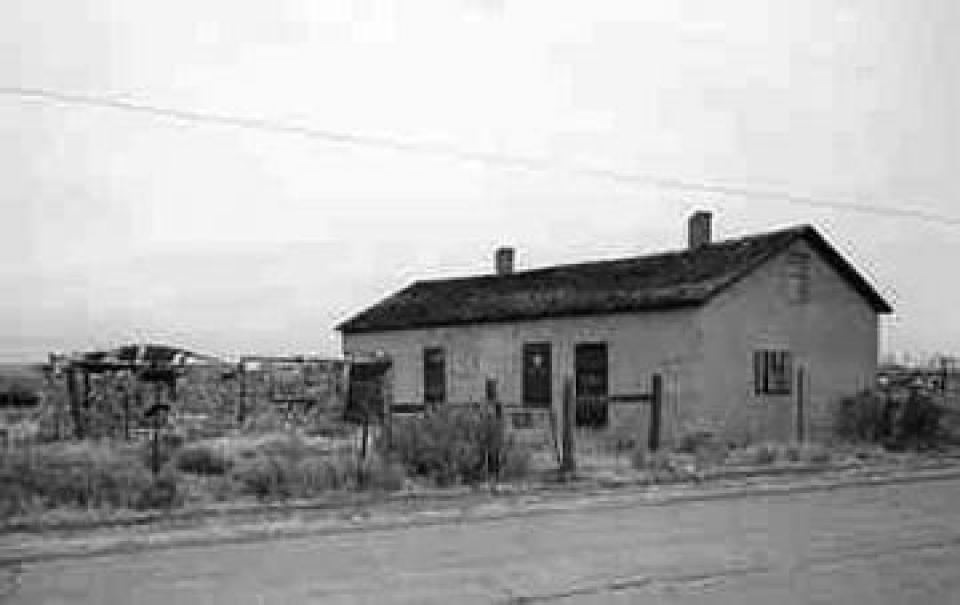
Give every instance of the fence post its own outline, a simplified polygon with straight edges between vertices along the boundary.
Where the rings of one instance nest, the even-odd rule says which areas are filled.
[[[651,380],[651,410],[648,441],[648,449],[651,451],[657,451],[660,446],[660,431],[662,408],[662,396],[663,392],[662,385],[662,378],[660,374],[653,374]]]
[[[131,381],[130,377],[127,375],[124,387],[123,412],[123,433],[125,442],[130,440],[130,430],[129,432],[130,424],[130,415]]]
[[[574,473],[576,469],[574,434],[574,427],[576,419],[576,414],[572,379],[568,377],[564,379],[563,398],[563,433],[561,467],[561,471],[565,476]]]
[[[241,360],[238,365],[239,391],[239,395],[237,399],[236,414],[236,419],[238,424],[242,424],[245,419],[246,409],[247,385],[247,380],[245,367],[245,363]]]
[[[363,487],[365,480],[364,466],[367,458],[367,446],[369,438],[369,421],[370,419],[369,406],[365,406],[362,434],[362,440],[360,456],[360,460],[357,469],[357,483],[358,487]]]
[[[384,410],[383,411],[383,436],[384,446],[388,452],[392,450],[392,446],[393,420],[392,416],[393,402],[393,386],[392,382],[393,374],[393,367],[391,363],[390,368],[384,373],[382,387],[382,394]]]
[[[803,366],[797,367],[797,399],[796,422],[796,436],[798,443],[803,443],[806,437],[805,432],[805,372]]]
[[[499,478],[502,454],[502,444],[504,431],[502,403],[499,400],[497,390],[497,380],[494,378],[487,378],[485,385],[486,402],[489,409],[492,405],[494,413],[494,432],[491,436],[490,448],[487,453],[487,463],[488,481],[493,478],[496,482]]]

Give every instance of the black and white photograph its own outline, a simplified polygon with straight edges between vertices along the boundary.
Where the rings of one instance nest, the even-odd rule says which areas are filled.
[[[334,604],[959,604],[960,591],[960,295],[960,3],[950,0],[200,0],[1,0],[0,5],[0,603],[15,605]]]

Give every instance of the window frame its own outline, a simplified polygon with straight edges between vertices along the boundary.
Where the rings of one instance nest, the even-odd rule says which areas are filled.
[[[753,356],[754,366],[754,391],[756,395],[788,396],[793,394],[794,368],[793,352],[783,349],[761,349],[755,351]]]

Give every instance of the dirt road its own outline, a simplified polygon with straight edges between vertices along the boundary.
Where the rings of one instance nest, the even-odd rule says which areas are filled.
[[[170,604],[179,603],[535,603],[924,603],[960,603],[960,480],[954,479],[768,496],[681,503],[662,507],[629,506],[550,513],[525,517],[236,544],[140,552],[135,554],[59,560],[0,569],[0,601],[13,603]]]

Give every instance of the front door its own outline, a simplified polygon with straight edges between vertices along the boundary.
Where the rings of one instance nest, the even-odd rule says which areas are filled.
[[[575,383],[576,405],[576,422],[578,426],[601,427],[608,426],[608,353],[606,343],[582,343],[575,346]]]
[[[552,372],[551,347],[550,343],[526,343],[523,348],[523,404],[528,407],[541,407],[550,408],[552,400]]]

